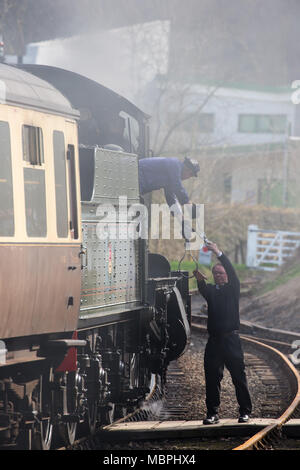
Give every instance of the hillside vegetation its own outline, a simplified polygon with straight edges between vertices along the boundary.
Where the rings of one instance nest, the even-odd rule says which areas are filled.
[[[250,297],[241,300],[241,319],[244,319],[255,322],[267,327],[300,332],[300,249],[298,249],[294,256],[277,271],[266,276],[264,281],[259,283],[259,286],[253,289]]]
[[[260,229],[281,230],[286,230],[300,232],[300,209],[289,209],[259,206],[247,206],[235,204],[205,204],[205,222],[204,226],[207,237],[214,242],[228,255],[232,262],[243,264],[246,262],[247,242],[248,226],[253,224],[257,225]],[[150,240],[149,246],[150,252],[163,254],[170,260],[180,260],[184,252],[184,240],[175,240],[171,238],[171,240],[155,239]],[[153,202],[158,203],[164,202],[163,195],[158,190],[153,198]],[[194,251],[194,256],[198,258],[198,253]]]

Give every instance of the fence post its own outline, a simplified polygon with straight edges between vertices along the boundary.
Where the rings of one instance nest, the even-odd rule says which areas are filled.
[[[257,267],[257,238],[258,226],[256,225],[249,225],[248,227],[247,248],[247,259],[246,263],[248,267]]]
[[[283,233],[281,232],[279,232],[279,265],[280,267],[283,263],[283,250],[284,246]]]

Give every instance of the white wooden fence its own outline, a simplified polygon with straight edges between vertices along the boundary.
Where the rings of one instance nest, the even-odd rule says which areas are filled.
[[[262,269],[268,271],[274,271],[276,268],[284,263],[288,257],[293,256],[293,252],[300,246],[300,232],[296,232],[280,231],[259,229],[256,225],[250,225],[248,228],[247,255],[247,266],[250,267]]]

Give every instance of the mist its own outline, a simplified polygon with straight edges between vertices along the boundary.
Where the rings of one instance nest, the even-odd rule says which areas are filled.
[[[168,62],[170,35],[170,21],[155,21],[152,22],[108,30],[95,31],[74,36],[70,38],[61,38],[53,40],[29,44],[23,60],[26,63],[34,62],[39,64],[60,67],[83,75],[108,87],[132,101],[139,101],[143,89],[154,79],[157,74],[166,74],[168,69]],[[138,104],[142,105],[142,99]]]

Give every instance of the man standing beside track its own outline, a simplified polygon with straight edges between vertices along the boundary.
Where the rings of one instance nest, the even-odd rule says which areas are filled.
[[[244,357],[239,335],[239,306],[240,282],[230,261],[218,248],[216,244],[207,241],[206,246],[208,250],[213,252],[220,261],[212,269],[215,285],[207,284],[204,276],[198,270],[194,271],[199,291],[208,303],[208,319],[207,326],[209,337],[205,351],[204,362],[206,386],[206,396],[207,416],[202,423],[207,424],[219,423],[218,410],[220,403],[220,387],[225,365],[230,372],[235,389],[240,412],[239,422],[243,423],[248,422],[252,407],[245,371]]]

